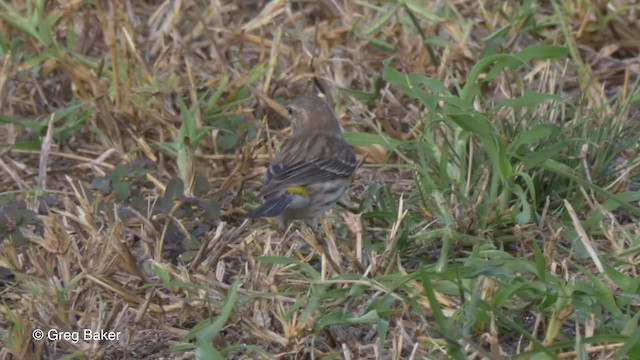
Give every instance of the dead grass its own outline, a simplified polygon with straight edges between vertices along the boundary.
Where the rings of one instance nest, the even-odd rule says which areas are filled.
[[[505,52],[514,53],[530,44],[573,44],[573,59],[562,75],[545,77],[546,68],[535,67],[521,77],[539,85],[541,91],[563,89],[597,108],[611,103],[612,96],[627,99],[639,74],[637,5],[622,1],[602,2],[602,7],[571,1],[565,18],[569,39],[555,23],[545,29],[531,29],[521,6],[507,2],[429,1],[425,9],[440,15],[448,7],[450,16],[430,21],[417,17],[420,32],[399,22],[412,22],[405,8],[383,23],[376,4],[357,1],[180,1],[154,1],[50,1],[46,11],[60,14],[52,35],[59,46],[41,44],[4,20],[0,28],[5,44],[23,39],[2,61],[0,73],[0,110],[5,117],[49,123],[53,112],[82,102],[81,108],[55,123],[61,126],[84,114],[88,118],[62,140],[44,125],[38,133],[24,127],[5,123],[0,131],[0,188],[3,195],[13,193],[38,214],[43,226],[31,229],[29,246],[19,248],[6,238],[1,246],[0,265],[16,277],[4,274],[1,336],[13,339],[13,345],[0,349],[0,358],[57,358],[69,353],[88,358],[195,358],[194,350],[170,353],[195,326],[220,316],[234,279],[242,279],[238,301],[213,346],[218,349],[242,344],[256,351],[230,351],[227,358],[309,358],[332,354],[338,358],[445,358],[447,337],[430,326],[436,316],[429,295],[434,296],[444,316],[452,316],[462,306],[455,297],[427,289],[392,257],[406,209],[424,216],[422,227],[433,226],[433,214],[414,203],[402,204],[388,226],[374,225],[349,212],[333,212],[320,237],[301,227],[280,231],[266,221],[243,225],[240,219],[259,186],[271,155],[287,132],[281,102],[298,94],[324,94],[332,101],[347,131],[383,132],[391,138],[412,140],[423,117],[417,104],[392,87],[383,86],[370,107],[339,89],[374,91],[385,59],[396,69],[425,74],[450,87],[463,83],[485,47],[485,38],[516,18],[521,23],[505,35]],[[194,124],[214,126],[199,142],[188,168],[206,176],[221,208],[219,221],[207,222],[180,213],[186,200],[178,200],[170,211],[154,213],[170,181],[181,173],[172,151],[157,144],[174,142],[185,116],[179,100],[194,108]],[[352,186],[351,199],[361,199],[373,182],[387,186],[400,202],[416,185],[404,159],[379,145],[357,148],[365,163]],[[101,194],[89,188],[95,177],[109,175],[120,164],[146,157],[152,160],[148,173],[132,184],[132,195],[148,205],[140,208],[116,199],[115,192]],[[119,341],[33,341],[31,333],[35,328],[71,331],[88,328],[123,332]],[[338,320],[340,312],[364,315],[373,305],[387,309],[387,341],[379,347],[380,319],[331,324],[329,313]],[[483,329],[477,347],[469,345],[462,349],[470,359],[500,354],[498,330]],[[179,258],[185,247],[179,236],[191,237],[200,223],[198,246],[188,261]],[[510,85],[506,79],[484,88],[486,98],[501,99]],[[410,284],[399,291],[375,279],[384,274]],[[18,149],[16,142],[41,138],[40,149]],[[553,7],[545,2],[532,16],[552,19]],[[596,24],[597,13],[619,11],[606,26]],[[222,88],[218,102],[210,107],[202,99]],[[24,15],[25,1],[8,1],[9,5]],[[32,190],[39,186],[50,195],[46,202]],[[619,344],[605,349],[593,347],[593,353],[613,353]],[[538,236],[515,231],[516,236],[526,242]],[[237,145],[224,147],[229,135],[237,136]],[[635,265],[627,274],[637,271],[637,252],[629,255]],[[637,108],[630,111],[631,121],[638,122]],[[625,233],[640,233],[635,223]],[[45,53],[45,61],[32,60]]]

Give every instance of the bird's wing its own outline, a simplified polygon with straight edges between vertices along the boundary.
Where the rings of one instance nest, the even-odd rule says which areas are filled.
[[[355,155],[350,147],[346,146],[341,149],[339,153],[335,154],[329,158],[315,158],[304,160],[298,160],[291,163],[276,161],[269,167],[261,193],[261,196],[267,196],[276,192],[284,190],[292,186],[303,186],[315,183],[351,176],[356,171],[357,164]]]
[[[265,202],[259,207],[245,216],[249,218],[255,219],[261,217],[274,217],[279,215],[283,213],[289,205],[295,201],[294,197],[283,194],[278,195],[267,198]]]

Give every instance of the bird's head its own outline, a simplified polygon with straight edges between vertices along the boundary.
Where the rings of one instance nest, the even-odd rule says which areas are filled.
[[[293,135],[296,136],[304,133],[327,132],[338,132],[339,135],[342,131],[340,125],[333,111],[323,99],[311,96],[299,96],[286,106],[291,123]]]

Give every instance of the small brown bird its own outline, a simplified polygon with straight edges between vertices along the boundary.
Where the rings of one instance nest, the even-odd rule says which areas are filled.
[[[283,145],[281,150],[268,169],[260,195],[266,199],[262,205],[246,216],[253,219],[261,217],[279,217],[281,222],[291,219],[303,219],[308,221],[311,226],[317,227],[319,217],[336,203],[347,189],[357,166],[356,156],[351,146],[346,143],[339,123],[332,109],[319,97],[299,96],[286,107],[289,114],[292,128],[292,135]]]

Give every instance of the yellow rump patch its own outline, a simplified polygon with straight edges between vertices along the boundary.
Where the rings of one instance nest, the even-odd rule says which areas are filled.
[[[287,194],[296,195],[300,195],[305,197],[309,197],[309,195],[306,189],[302,186],[290,186],[292,187],[288,187],[285,191]]]

